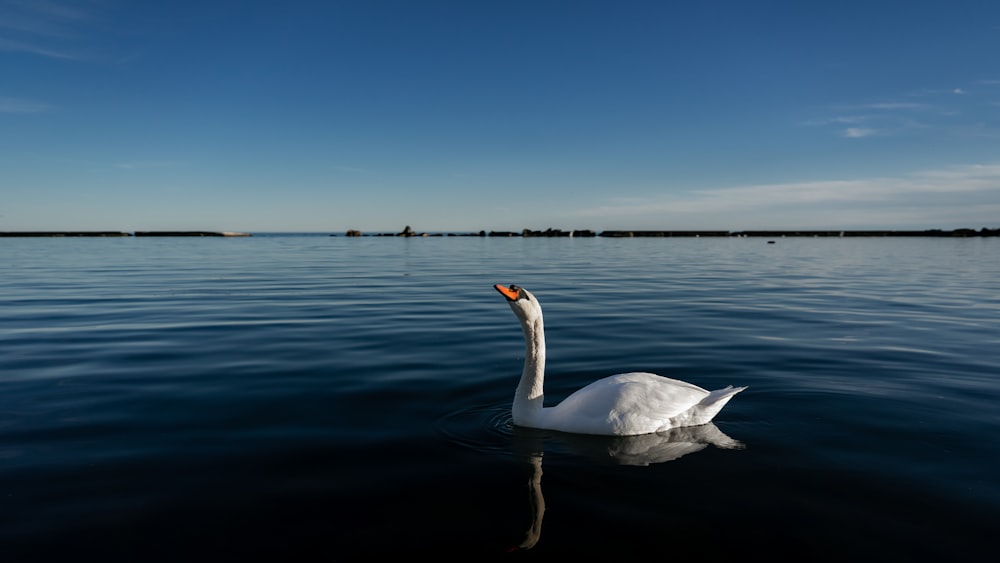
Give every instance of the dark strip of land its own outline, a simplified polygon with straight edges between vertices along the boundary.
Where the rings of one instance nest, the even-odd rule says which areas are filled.
[[[252,236],[248,233],[203,231],[138,231],[132,234],[126,232],[108,231],[9,231],[0,233],[0,237],[128,237],[132,236],[141,237],[229,237]]]
[[[132,235],[125,232],[103,231],[12,231],[10,232],[0,232],[0,237],[127,237]]]
[[[356,230],[347,231],[346,236],[414,237],[442,236],[489,237],[599,237],[622,238],[686,238],[709,237],[764,237],[771,238],[794,237],[1000,237],[1000,228],[994,229],[983,228],[978,230],[968,228],[949,230],[936,229],[920,230],[759,230],[737,231],[715,230],[606,230],[599,233],[588,229],[574,230],[548,229],[544,230],[500,231],[484,231],[464,233],[419,233],[408,228],[398,233],[378,233],[366,234]],[[248,237],[251,233],[206,231],[137,231],[133,233],[113,231],[0,231],[0,237],[217,237]]]
[[[137,237],[214,237],[237,236],[251,236],[247,233],[225,232],[201,231],[137,231],[133,234]]]
[[[1000,229],[988,229],[984,228],[979,231],[972,229],[943,230],[939,229],[921,230],[771,230],[729,231],[603,231],[600,236],[613,237],[703,237],[720,236],[743,237],[768,237],[772,238],[789,237],[961,237],[984,236],[1000,236]]]
[[[420,233],[407,229],[398,233],[382,233],[364,234],[360,231],[354,230],[347,231],[346,236],[412,237],[445,236],[488,237],[597,237],[624,238],[686,238],[709,237],[766,237],[770,238],[793,237],[991,237],[1000,236],[1000,229],[990,229],[984,228],[979,230],[967,229],[943,230],[939,229],[919,230],[761,230],[739,231],[713,230],[608,230],[598,233],[591,230],[571,230],[547,229],[543,231],[526,229],[519,231],[483,231],[467,233]]]

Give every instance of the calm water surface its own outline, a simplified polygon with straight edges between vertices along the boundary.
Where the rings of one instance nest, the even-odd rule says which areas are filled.
[[[0,561],[143,561],[352,560],[381,554],[463,560],[572,556],[829,561],[985,561],[997,558],[994,537],[1000,514],[1000,240],[992,239],[714,239],[595,239],[399,238],[260,235],[250,238],[0,239]],[[548,340],[547,404],[597,378],[622,371],[651,371],[711,388],[748,384],[710,426],[632,439],[585,437],[513,428],[508,409],[524,355],[520,328],[493,283],[524,285],[543,302]]]

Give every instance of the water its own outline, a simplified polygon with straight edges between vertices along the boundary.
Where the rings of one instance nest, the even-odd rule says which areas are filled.
[[[0,560],[7,561],[153,561],[348,560],[384,554],[464,560],[569,556],[836,561],[980,561],[996,558],[993,535],[1000,518],[1000,241],[993,239],[727,239],[595,239],[400,238],[260,235],[248,239],[3,239],[0,253]],[[545,309],[548,346],[547,403],[553,403],[595,378],[623,371],[651,371],[711,388],[748,384],[709,426],[635,440],[583,437],[512,427],[508,408],[524,356],[521,329],[493,283],[519,284],[534,291]]]

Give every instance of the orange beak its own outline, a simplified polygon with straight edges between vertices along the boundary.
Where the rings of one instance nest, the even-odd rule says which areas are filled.
[[[505,296],[508,300],[513,301],[517,300],[518,296],[517,292],[501,285],[497,283],[494,287],[498,292]]]

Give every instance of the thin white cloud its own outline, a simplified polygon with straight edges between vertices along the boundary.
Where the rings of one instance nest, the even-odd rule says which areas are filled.
[[[874,129],[868,128],[851,127],[844,130],[842,134],[844,137],[851,138],[862,138],[874,135],[878,132]]]
[[[931,108],[931,106],[927,104],[908,102],[883,102],[881,103],[873,103],[864,105],[863,107],[869,109],[894,111],[895,110],[915,110],[919,111],[923,110],[927,110]]]
[[[973,93],[961,87],[945,89],[926,89],[905,96],[910,98],[936,96],[937,104],[913,101],[895,101],[891,100],[857,104],[847,104],[830,107],[837,113],[834,117],[827,117],[803,121],[802,126],[826,127],[827,132],[849,140],[875,136],[888,137],[935,130],[947,135],[961,129],[961,119],[970,120],[976,118],[975,108],[963,104],[957,97],[975,97]],[[980,107],[985,103],[979,102]]]
[[[924,89],[910,94],[910,97],[938,97],[952,95],[963,95],[968,93],[968,91],[961,87],[953,87],[949,88]],[[929,105],[923,108],[910,108],[913,109],[933,109],[933,106]]]
[[[79,3],[74,4],[70,2],[56,2],[48,0],[2,0],[0,4],[0,28],[5,28],[10,30],[52,36],[66,36],[71,35],[69,26],[79,23],[85,23],[93,20],[91,14],[79,8]]]
[[[855,228],[917,228],[1000,227],[1000,163],[913,172],[905,176],[751,185],[689,191],[666,197],[637,200],[612,200],[601,206],[577,210],[572,217],[599,218],[613,228],[615,224],[646,224],[653,228],[702,229]]]
[[[93,58],[94,47],[92,41],[96,38],[92,28],[98,22],[90,13],[69,2],[57,2],[49,0],[1,0],[0,8],[0,51],[29,54],[42,57],[69,60],[84,60]]]
[[[985,189],[991,186],[1000,187],[1000,164],[977,164],[938,170],[931,170],[916,172],[912,176],[916,178],[924,178],[936,181],[941,180],[955,181],[956,186],[973,186],[980,189]]]
[[[76,53],[29,42],[0,38],[0,51],[9,52],[19,52],[31,54],[49,58],[71,60],[81,60],[86,57],[80,53]]]
[[[85,20],[90,18],[89,14],[68,3],[60,2],[56,2],[49,0],[6,0],[5,4],[46,16],[66,20]]]
[[[809,120],[802,123],[802,125],[809,126],[817,126],[843,124],[858,124],[872,119],[872,116],[866,115],[845,115],[825,118]]]

